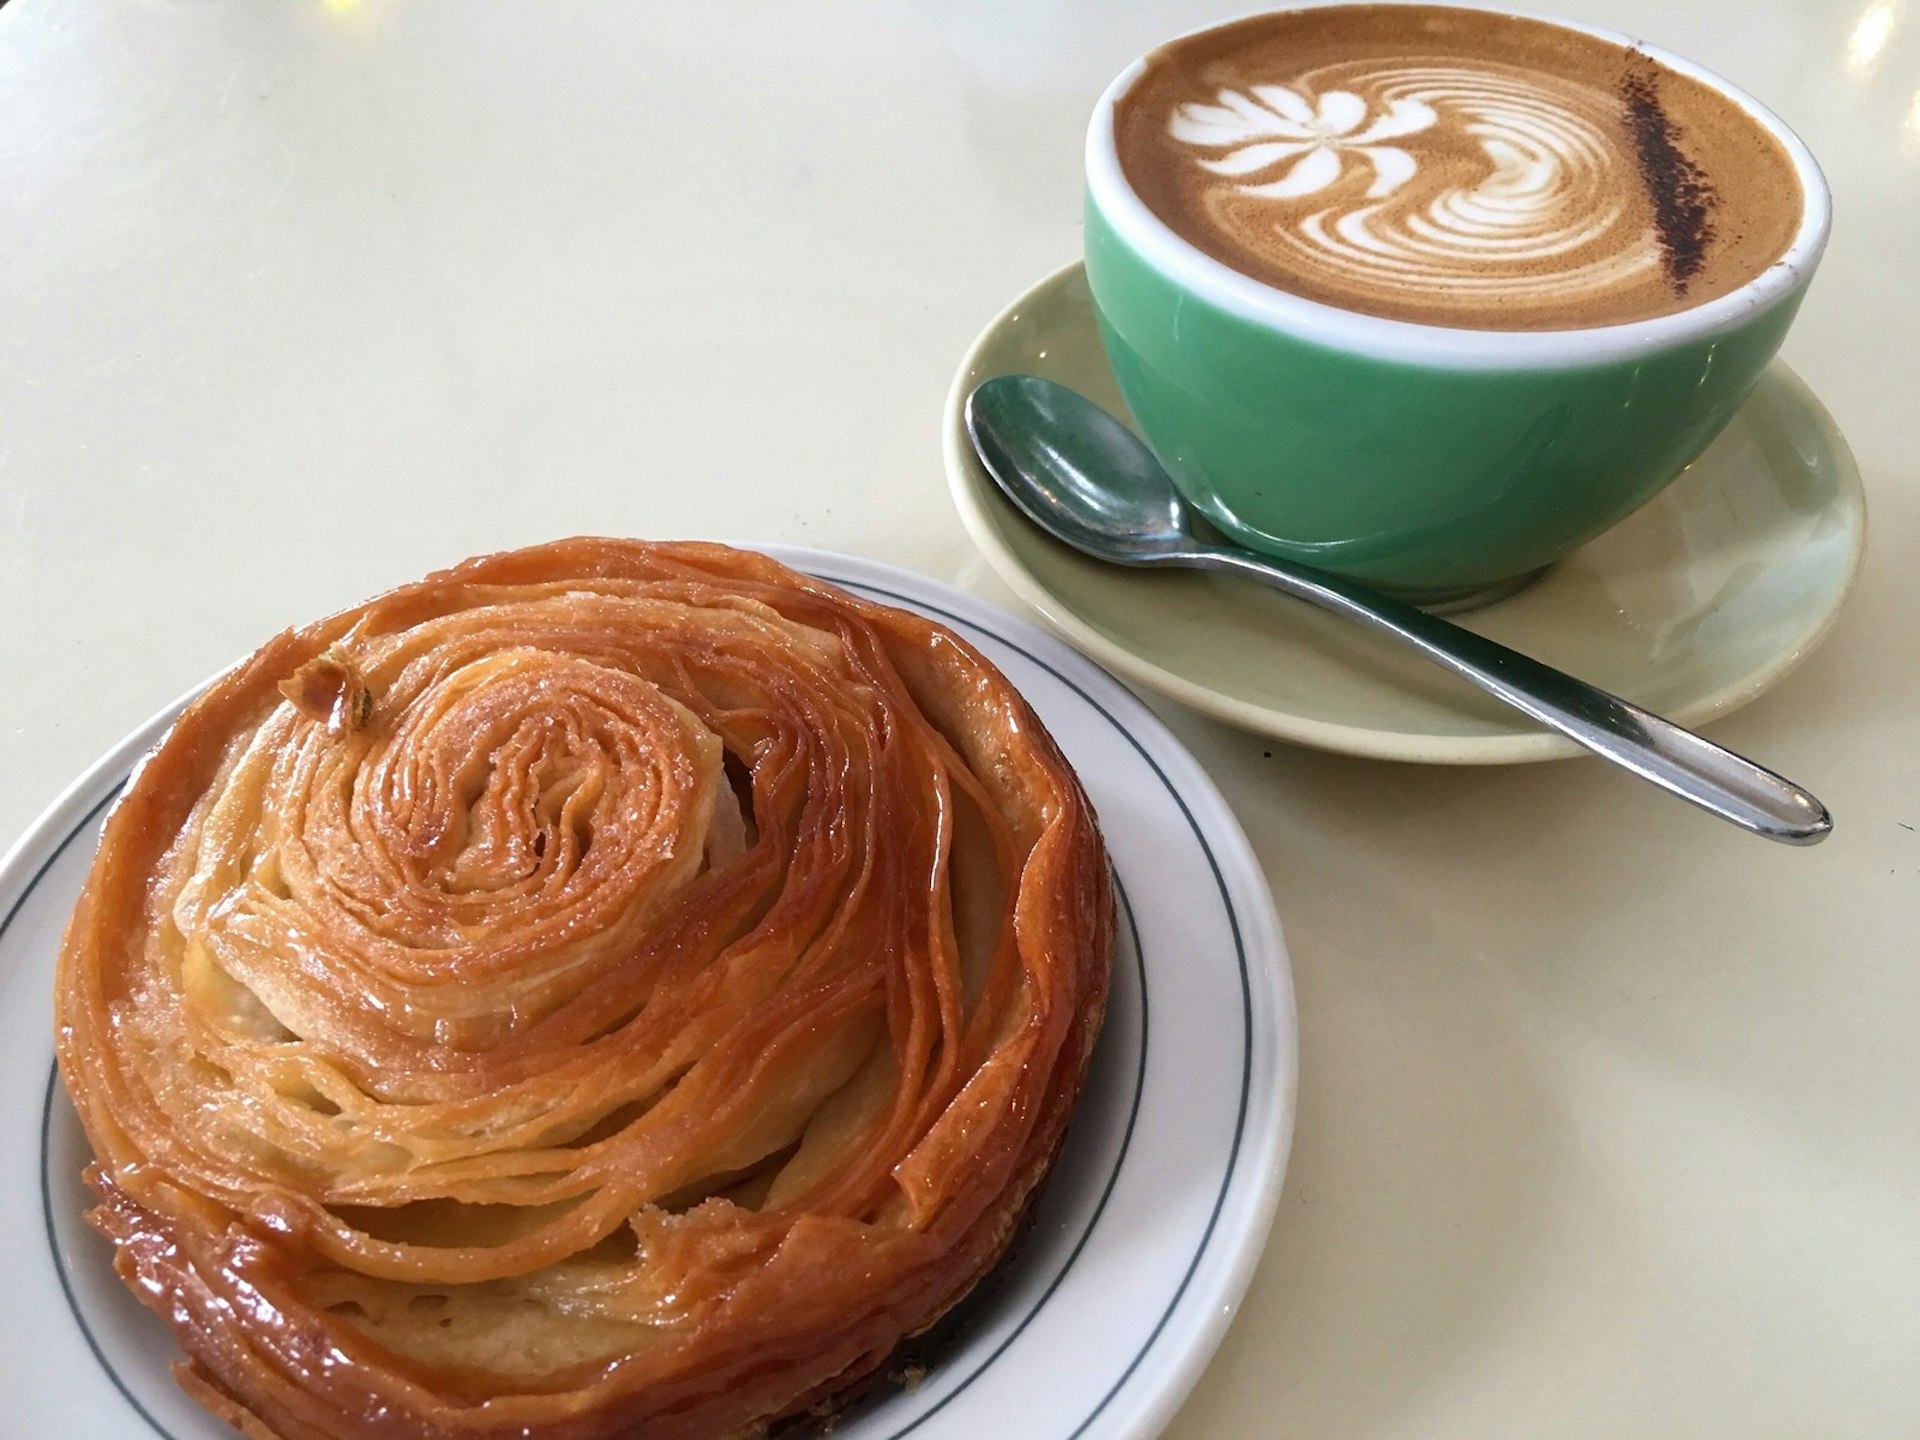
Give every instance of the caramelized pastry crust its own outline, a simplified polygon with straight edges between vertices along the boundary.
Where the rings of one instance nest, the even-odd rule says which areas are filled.
[[[1114,926],[1107,863],[1087,800],[1055,745],[1005,677],[945,628],[723,546],[577,539],[475,560],[272,642],[198,698],[139,770],[108,825],[59,959],[59,1065],[97,1157],[88,1173],[122,1278],[173,1327],[187,1391],[249,1436],[301,1440],[739,1436],[847,1390],[955,1303],[998,1259],[1058,1149],[1104,1007]]]

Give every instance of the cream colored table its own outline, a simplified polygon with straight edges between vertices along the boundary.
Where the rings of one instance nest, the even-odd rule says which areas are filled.
[[[16,835],[76,772],[163,703],[269,633],[469,553],[577,531],[797,542],[885,559],[1014,603],[974,556],[943,489],[936,425],[955,359],[1004,299],[1076,253],[1083,116],[1108,77],[1149,42],[1222,12],[1173,0],[568,6],[467,0],[11,0],[0,18],[0,835]],[[1865,576],[1827,646],[1778,689],[1713,732],[1803,781],[1834,807],[1837,833],[1813,852],[1768,847],[1589,763],[1461,772],[1362,762],[1279,746],[1158,706],[1225,788],[1264,860],[1291,943],[1303,1029],[1299,1127],[1281,1214],[1247,1305],[1171,1434],[1181,1440],[1274,1436],[1914,1436],[1920,1425],[1920,638],[1920,410],[1909,352],[1920,323],[1920,6],[1915,0],[1564,0],[1560,8],[1695,54],[1774,105],[1823,158],[1837,195],[1835,240],[1786,354],[1853,439],[1874,513]]]

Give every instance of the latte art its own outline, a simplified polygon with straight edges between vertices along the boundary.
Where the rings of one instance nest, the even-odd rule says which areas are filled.
[[[1438,120],[1432,108],[1419,100],[1394,99],[1377,118],[1369,117],[1367,100],[1347,90],[1328,90],[1316,104],[1300,93],[1283,85],[1253,86],[1257,102],[1235,90],[1222,90],[1217,107],[1188,103],[1176,109],[1168,130],[1175,139],[1197,147],[1237,146],[1222,158],[1199,162],[1207,169],[1222,176],[1237,176],[1286,164],[1289,171],[1279,180],[1233,186],[1242,195],[1288,199],[1322,190],[1343,172],[1343,152],[1350,151],[1372,164],[1375,178],[1365,194],[1371,199],[1391,193],[1417,174],[1417,162],[1406,151],[1380,142],[1431,128]]]
[[[1221,225],[1259,227],[1252,243],[1278,244],[1304,266],[1316,266],[1387,295],[1415,294],[1438,285],[1489,295],[1577,298],[1628,282],[1662,263],[1656,236],[1618,191],[1618,142],[1591,95],[1584,113],[1564,96],[1547,94],[1524,74],[1450,67],[1409,67],[1360,76],[1338,74],[1340,67],[1302,77],[1298,87],[1254,86],[1258,103],[1237,91],[1222,91],[1217,105],[1177,106],[1168,128],[1171,137],[1195,149],[1201,167],[1223,179],[1208,204]],[[1437,129],[1479,147],[1479,173],[1461,177],[1456,155],[1419,153],[1381,142]],[[1356,165],[1366,165],[1372,177],[1363,191],[1339,183]],[[1291,203],[1309,196],[1329,201],[1310,209]]]
[[[1201,248],[1258,279],[1330,303],[1397,318],[1512,329],[1610,323],[1683,308],[1743,283],[1783,250],[1798,217],[1797,182],[1785,154],[1728,100],[1632,51],[1541,23],[1435,7],[1341,7],[1261,18],[1179,42],[1157,54],[1117,115],[1122,167],[1151,209]],[[1770,186],[1745,192],[1756,211],[1725,225],[1726,179],[1744,180],[1758,157],[1776,161]]]

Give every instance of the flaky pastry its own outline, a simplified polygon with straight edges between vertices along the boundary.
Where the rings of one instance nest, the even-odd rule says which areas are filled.
[[[187,1358],[175,1371],[194,1397],[252,1437],[307,1440],[737,1436],[841,1395],[954,1305],[1002,1255],[1058,1150],[1104,1007],[1114,926],[1107,864],[1089,805],[1061,754],[1008,680],[947,629],[725,546],[579,539],[478,559],[271,642],[199,697],[142,765],[111,817],[59,958],[59,1064],[97,1158],[87,1175],[122,1278],[169,1323]]]

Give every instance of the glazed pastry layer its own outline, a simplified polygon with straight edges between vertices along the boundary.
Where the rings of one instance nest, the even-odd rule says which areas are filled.
[[[580,539],[478,559],[271,642],[197,699],[141,768],[109,822],[59,960],[60,1067],[97,1157],[89,1175],[120,1274],[175,1332],[185,1388],[248,1435],[310,1440],[630,1436],[674,1440],[737,1435],[840,1394],[954,1304],[1000,1257],[1058,1149],[1103,1009],[1114,926],[1107,863],[1089,805],[1060,752],[1005,677],[945,628],[727,547]]]

